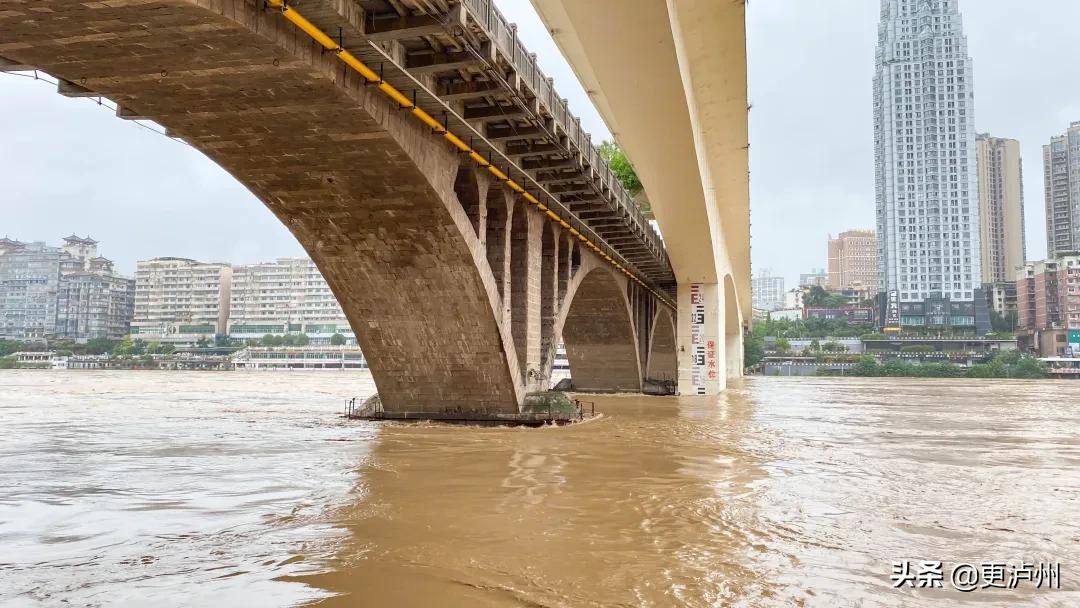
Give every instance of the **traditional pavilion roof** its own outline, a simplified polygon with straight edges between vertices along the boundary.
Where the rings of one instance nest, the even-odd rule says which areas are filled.
[[[99,243],[88,235],[85,238],[77,236],[74,233],[69,236],[63,238],[64,241],[70,243],[77,243],[82,244],[93,245]]]

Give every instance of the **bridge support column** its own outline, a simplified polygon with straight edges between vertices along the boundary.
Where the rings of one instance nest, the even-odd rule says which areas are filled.
[[[679,283],[677,296],[678,300],[677,324],[678,392],[684,395],[716,395],[725,388],[727,371],[724,314],[722,303],[722,286],[716,283]]]

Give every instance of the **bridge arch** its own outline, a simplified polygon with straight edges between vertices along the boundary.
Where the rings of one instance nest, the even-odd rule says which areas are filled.
[[[286,226],[318,266],[353,327],[387,409],[453,409],[516,411],[524,393],[510,334],[503,329],[501,294],[482,237],[480,187],[471,170],[448,145],[430,145],[430,131],[401,111],[338,62],[258,3],[241,0],[173,0],[116,4],[34,0],[34,11],[53,9],[49,19],[35,19],[35,27],[18,27],[18,11],[31,4],[15,2],[0,23],[4,54],[115,101],[122,116],[153,120],[221,166],[260,199]]]
[[[626,279],[603,266],[591,256],[581,258],[581,268],[572,276],[556,327],[565,347],[575,390],[587,392],[634,392],[642,390],[642,375],[631,305],[627,296]],[[547,371],[550,375],[550,356]]]
[[[651,335],[648,342],[649,346],[645,377],[650,380],[661,381],[677,381],[677,363],[675,319],[667,308],[662,307],[657,310],[653,320]]]

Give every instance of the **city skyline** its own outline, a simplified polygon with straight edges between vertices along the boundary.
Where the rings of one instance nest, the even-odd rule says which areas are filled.
[[[0,151],[12,187],[0,202],[8,236],[33,241],[76,230],[118,244],[114,256],[120,272],[131,275],[137,259],[165,255],[219,260],[236,264],[306,254],[284,227],[234,179],[192,149],[124,121],[89,100],[61,98],[48,85],[15,76],[0,76],[0,128],[16,145]],[[796,3],[748,4],[751,122],[751,181],[755,268],[770,268],[793,285],[799,275],[826,263],[822,242],[845,229],[873,227],[873,169],[869,82],[878,13],[878,3],[847,0],[828,13]],[[1064,2],[1046,2],[1015,15],[1007,2],[975,2],[961,1],[971,55],[975,58],[976,130],[1020,140],[1024,162],[1028,259],[1044,258],[1046,249],[1041,185],[1041,146],[1080,115],[1080,85],[1058,82],[1048,67],[1068,46],[1044,34],[1060,23],[1080,16],[1080,8]],[[597,141],[609,135],[528,3],[500,2],[499,7],[518,25],[521,38],[540,55],[540,62]],[[789,145],[792,135],[817,143],[815,154],[806,155],[803,147]],[[1054,97],[1037,94],[1052,83],[1057,88]],[[813,94],[792,96],[786,92],[793,88]],[[64,217],[59,229],[45,229]]]

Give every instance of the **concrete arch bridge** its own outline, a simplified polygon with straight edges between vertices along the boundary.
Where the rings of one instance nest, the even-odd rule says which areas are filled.
[[[60,95],[105,97],[117,102],[119,118],[153,120],[222,166],[255,194],[289,228],[322,271],[353,326],[387,410],[517,412],[526,392],[547,387],[558,338],[565,342],[576,385],[585,390],[638,391],[645,377],[674,378],[686,366],[676,354],[676,294],[684,295],[663,243],[626,193],[510,26],[486,0],[219,0],[0,0],[0,70],[38,69],[58,77]],[[729,328],[739,329],[738,307],[728,307]]]

